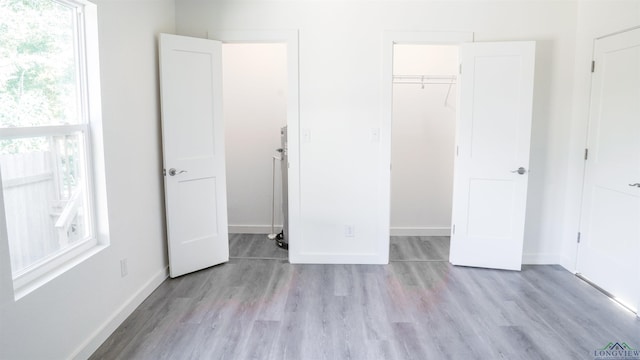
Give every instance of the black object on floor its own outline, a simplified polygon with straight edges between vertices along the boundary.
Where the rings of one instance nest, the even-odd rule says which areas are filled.
[[[285,250],[288,250],[288,241],[287,243],[284,237],[284,231],[281,231],[276,237],[276,245],[281,248]]]

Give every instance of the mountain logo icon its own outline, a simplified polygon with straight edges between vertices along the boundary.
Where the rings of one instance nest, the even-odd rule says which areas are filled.
[[[616,350],[623,351],[635,350],[627,344],[625,342],[621,343],[617,342],[613,343],[614,342],[611,342],[601,349],[604,350],[608,350],[612,351]]]
[[[640,351],[633,348],[625,342],[609,342],[608,344],[601,348],[594,351],[594,360],[640,360]]]

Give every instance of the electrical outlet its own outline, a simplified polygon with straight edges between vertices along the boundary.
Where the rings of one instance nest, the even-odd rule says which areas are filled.
[[[355,227],[352,225],[345,225],[344,229],[345,237],[355,237]]]
[[[120,260],[121,276],[122,277],[124,277],[128,275],[128,268],[127,259],[125,258]]]

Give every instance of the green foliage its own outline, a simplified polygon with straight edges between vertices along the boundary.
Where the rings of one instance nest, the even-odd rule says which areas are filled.
[[[0,0],[0,127],[15,127],[53,125],[78,122],[78,112],[79,102],[76,96],[77,78],[76,52],[74,42],[75,10],[60,3],[50,0]],[[7,153],[17,150],[6,141],[0,141],[0,153]],[[34,146],[38,146],[39,141],[30,141]]]
[[[34,152],[49,151],[49,143],[46,138],[40,137],[33,137],[35,138],[15,139],[10,140],[6,139],[0,140],[0,155],[11,154],[22,154]]]

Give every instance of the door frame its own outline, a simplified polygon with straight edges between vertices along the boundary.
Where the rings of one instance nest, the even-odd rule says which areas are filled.
[[[379,201],[380,205],[378,217],[378,253],[380,263],[389,263],[390,234],[391,186],[391,135],[393,116],[393,48],[395,44],[436,45],[458,45],[474,41],[474,32],[409,32],[387,31],[383,35],[383,49],[381,91],[381,108],[379,156],[380,157],[378,175],[380,183],[379,192]],[[459,122],[459,114],[456,112],[456,127]]]
[[[282,43],[287,45],[287,99],[288,155],[289,159],[288,168],[288,174],[289,254],[289,262],[299,262],[301,249],[300,244],[302,243],[301,218],[300,173],[300,127],[299,104],[299,30],[211,30],[207,32],[207,39],[219,40],[225,43]]]
[[[577,210],[577,228],[574,234],[573,227],[570,231],[570,235],[574,235],[580,233],[583,223],[583,205],[585,193],[586,177],[586,166],[587,168],[586,158],[581,162],[579,182],[580,189],[577,197],[578,201],[574,205]],[[588,148],[589,142],[589,129],[592,124],[591,117],[592,110],[591,105],[593,93],[593,73],[589,73],[589,79],[588,100],[586,106],[588,108],[587,115],[584,125],[584,133],[579,146],[580,153],[584,153]],[[640,26],[635,26],[597,37],[592,40],[590,49],[591,51],[591,61],[595,61],[595,42],[602,39],[638,29]],[[572,239],[574,246],[573,256],[571,258],[572,272],[577,275],[578,261],[580,243],[576,242]],[[638,317],[640,317],[640,304],[638,304]]]
[[[573,247],[572,268],[571,272],[575,274],[616,301],[614,295],[599,287],[599,285],[591,282],[588,278],[582,277],[579,267],[580,248],[585,245],[580,242],[580,236],[583,231],[583,226],[585,226],[584,213],[584,205],[586,192],[587,168],[587,160],[586,158],[581,162],[580,173],[580,189],[576,204],[575,202],[577,217],[577,228],[578,240]],[[589,76],[589,85],[587,106],[588,110],[584,128],[585,130],[580,147],[580,151],[588,152],[592,123],[592,105],[594,93],[593,74],[593,70]],[[593,38],[590,49],[591,51],[591,62],[595,62],[596,41],[628,32],[640,29],[640,25],[627,28]],[[634,304],[637,310],[635,314],[638,319],[640,319],[640,299],[638,299],[638,303]],[[625,305],[619,302],[619,304],[627,310],[632,311]],[[640,269],[637,275],[640,276]]]

